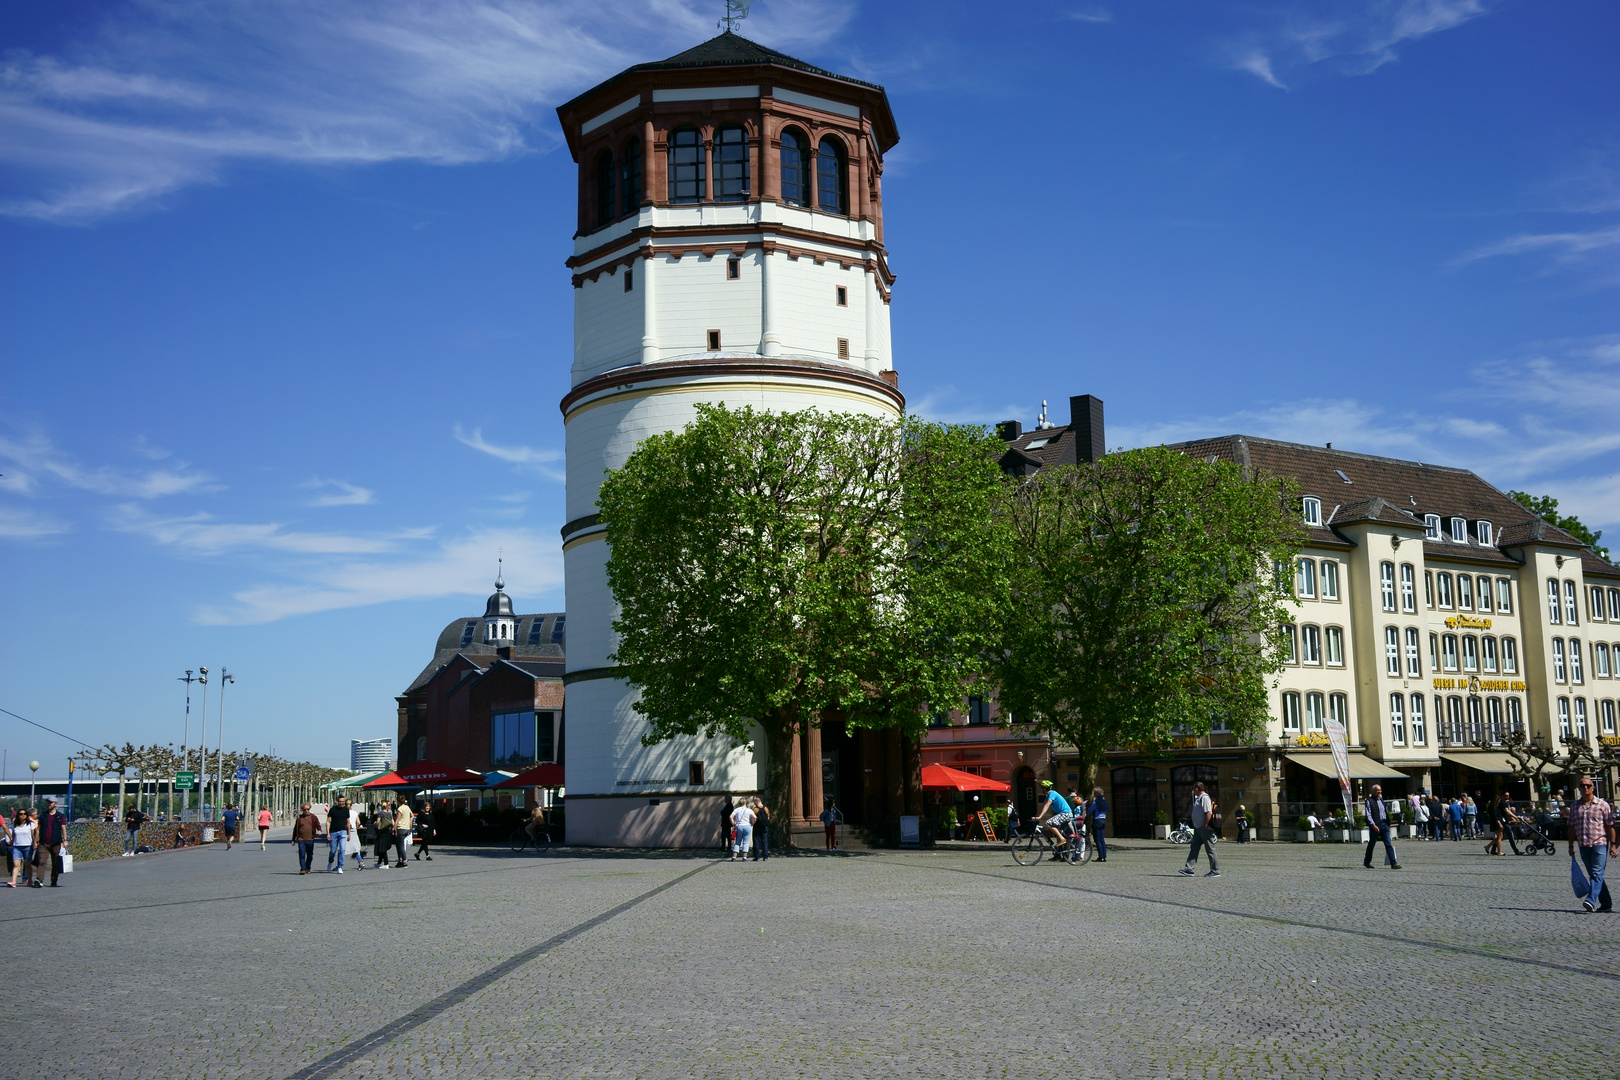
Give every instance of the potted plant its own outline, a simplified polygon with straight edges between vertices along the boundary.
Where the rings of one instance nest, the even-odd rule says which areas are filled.
[[[1356,840],[1361,843],[1366,843],[1370,838],[1370,831],[1366,817],[1361,810],[1357,809],[1354,816],[1354,826],[1353,833]]]
[[[1154,814],[1154,838],[1160,840],[1168,840],[1170,832],[1170,820],[1167,811],[1160,809]]]
[[[1310,823],[1310,819],[1306,816],[1302,816],[1297,819],[1296,826],[1296,839],[1300,842],[1310,843],[1314,841],[1314,833]]]

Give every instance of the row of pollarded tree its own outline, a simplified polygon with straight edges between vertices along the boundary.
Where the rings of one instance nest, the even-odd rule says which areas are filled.
[[[243,751],[226,751],[223,755],[226,775],[222,779],[207,771],[218,760],[212,752],[198,777],[198,789],[213,788],[216,794],[211,797],[202,789],[192,799],[209,801],[217,818],[224,801],[239,801],[246,807],[268,806],[279,820],[289,817],[302,802],[315,798],[321,786],[349,774],[339,770]],[[133,805],[150,814],[156,814],[161,796],[171,814],[177,807],[175,785],[176,773],[196,768],[196,755],[177,752],[173,744],[137,746],[127,742],[121,746],[110,744],[83,753],[76,761],[86,775],[103,777],[117,775],[119,812],[131,804],[126,793],[132,778],[137,784]],[[236,783],[233,774],[238,762],[249,765],[251,777],[245,784]]]
[[[1032,477],[1005,475],[996,462],[1005,445],[980,428],[807,411],[776,414],[712,406],[683,431],[651,436],[604,483],[598,503],[609,543],[608,580],[621,609],[615,664],[641,695],[635,707],[648,723],[647,742],[692,733],[764,741],[774,822],[788,823],[789,748],[799,729],[835,708],[852,728],[897,729],[916,739],[933,713],[993,688],[1004,708],[1033,715],[1093,762],[1111,745],[1164,743],[1173,731],[1203,733],[1220,724],[1243,736],[1265,724],[1268,675],[1280,668],[1279,627],[1288,621],[1291,595],[1272,568],[1290,564],[1304,537],[1288,480],[1226,463],[1201,461],[1162,447],[1109,454],[1096,463],[1049,467]]]

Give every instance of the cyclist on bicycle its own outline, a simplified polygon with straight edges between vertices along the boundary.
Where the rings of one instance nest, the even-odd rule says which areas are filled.
[[[547,825],[543,808],[537,804],[533,809],[529,819],[524,826],[524,830],[533,841],[538,835]]]
[[[1073,819],[1072,807],[1053,787],[1051,781],[1041,781],[1046,790],[1046,800],[1032,820],[1035,825],[1046,832],[1053,838],[1059,850],[1068,843],[1067,831]]]

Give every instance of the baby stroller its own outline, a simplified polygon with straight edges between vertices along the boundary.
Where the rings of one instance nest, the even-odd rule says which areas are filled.
[[[1533,855],[1539,853],[1547,855],[1555,855],[1556,848],[1553,842],[1539,826],[1521,818],[1520,821],[1509,826],[1510,841],[1519,855]]]

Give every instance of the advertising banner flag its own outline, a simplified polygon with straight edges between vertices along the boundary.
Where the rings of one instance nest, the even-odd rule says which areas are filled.
[[[1340,784],[1342,800],[1348,817],[1353,824],[1355,818],[1349,771],[1347,732],[1342,722],[1335,717],[1329,716],[1324,722]]]

